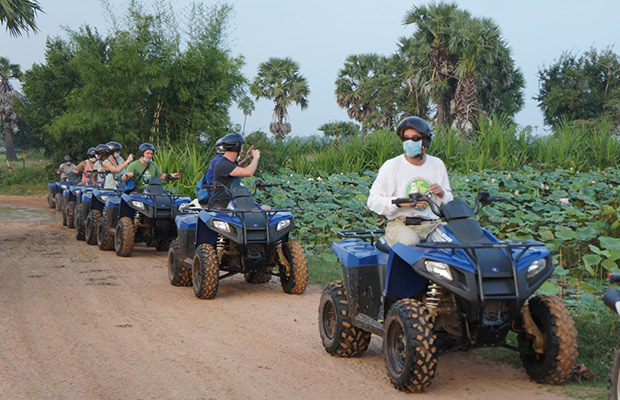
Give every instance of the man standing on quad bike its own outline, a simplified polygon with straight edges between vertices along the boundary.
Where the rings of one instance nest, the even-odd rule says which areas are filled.
[[[417,243],[428,235],[439,223],[438,217],[429,209],[428,204],[418,204],[415,209],[411,207],[411,203],[392,204],[392,199],[406,197],[411,193],[418,192],[430,195],[437,204],[447,203],[453,199],[446,168],[441,159],[425,154],[432,140],[432,133],[430,125],[424,120],[418,117],[411,116],[402,120],[395,131],[403,143],[404,154],[386,161],[379,170],[377,177],[371,188],[367,203],[370,210],[384,216],[389,220],[384,234],[389,246],[399,242],[409,246]],[[406,217],[417,217],[415,224],[406,224]]]
[[[151,177],[159,176],[161,180],[165,180],[168,177],[178,178],[182,175],[178,172],[171,174],[163,174],[153,159],[155,148],[151,143],[142,143],[139,148],[140,159],[133,162],[128,166],[125,172],[122,176],[122,181],[126,182],[130,179],[132,179],[136,189],[141,192],[147,187],[148,181]]]
[[[75,168],[73,172],[77,174],[82,171],[82,175],[80,185],[92,185],[96,184],[94,170],[95,164],[97,160],[96,155],[96,151],[94,147],[92,147],[87,150],[87,159],[80,162]]]
[[[64,161],[63,163],[59,165],[57,172],[60,176],[60,180],[63,181],[68,180],[73,173],[76,166],[72,163],[72,159],[69,155],[65,155],[64,157]]]
[[[261,155],[260,150],[256,150],[252,147],[247,151],[244,159],[238,163],[237,160],[241,152],[242,147],[245,142],[244,137],[238,133],[230,133],[222,138],[221,146],[223,147],[224,153],[221,159],[215,165],[213,183],[220,183],[214,190],[208,201],[209,208],[225,208],[232,199],[229,188],[238,186],[241,177],[252,177],[256,170]],[[250,163],[246,168],[245,166],[250,158],[252,158]]]
[[[123,149],[119,142],[109,142],[105,145],[108,150],[104,157],[102,157],[102,166],[105,171],[111,172],[111,174],[107,174],[105,178],[104,185],[104,189],[116,189],[116,179],[120,173],[122,173],[129,165],[133,160],[133,155],[131,153],[126,161],[120,156],[120,151]]]

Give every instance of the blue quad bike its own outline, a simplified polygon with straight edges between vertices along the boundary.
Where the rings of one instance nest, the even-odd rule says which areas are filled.
[[[57,211],[62,211],[64,203],[63,192],[71,186],[73,182],[67,179],[62,181],[53,181],[48,183],[48,187],[47,200],[49,208],[56,208]]]
[[[144,242],[150,247],[154,247],[159,251],[167,251],[172,241],[177,235],[175,220],[180,205],[191,202],[188,196],[173,195],[164,190],[160,177],[151,177],[147,183],[147,187],[142,193],[138,192],[123,193],[118,198],[108,197],[105,210],[102,210],[105,214],[97,227],[100,247],[106,250],[112,243],[116,254],[125,258],[132,254],[135,243]]]
[[[64,189],[63,192],[62,223],[66,226],[71,229],[75,227],[75,210],[85,186],[78,184],[80,180],[75,180],[71,182],[68,188]]]
[[[610,400],[620,400],[620,348],[618,348],[615,353],[610,371],[609,380],[610,391],[609,396]],[[605,293],[603,297],[604,304],[620,316],[620,291],[615,288],[610,288]],[[620,273],[611,273],[609,276],[609,282],[615,284],[620,284]]]
[[[308,277],[308,268],[306,255],[301,245],[289,239],[289,234],[295,226],[295,220],[289,209],[273,209],[265,210],[253,200],[253,195],[245,186],[237,186],[230,192],[232,199],[227,209],[203,209],[199,207],[183,206],[176,218],[178,237],[172,242],[168,255],[168,268],[170,284],[177,286],[192,286],[196,297],[202,299],[213,299],[217,294],[219,281],[242,272],[247,283],[263,284],[269,282],[272,276],[279,277],[283,291],[289,294],[302,294],[306,289]],[[256,189],[271,186],[256,180],[254,194]]]
[[[388,376],[397,389],[410,392],[421,392],[429,386],[435,376],[438,356],[454,351],[480,347],[505,347],[518,351],[527,373],[535,382],[560,384],[570,377],[577,361],[577,333],[570,312],[558,297],[533,294],[552,273],[554,266],[549,252],[542,243],[534,241],[501,241],[480,226],[475,217],[481,207],[503,199],[489,196],[489,192],[479,192],[475,212],[464,200],[458,199],[437,207],[428,196],[416,192],[408,197],[393,200],[394,204],[411,204],[426,203],[436,215],[446,222],[437,226],[423,242],[409,246],[398,243],[390,248],[381,236],[385,231],[342,231],[344,240],[334,243],[332,248],[342,265],[343,281],[332,282],[324,290],[319,305],[319,331],[325,351],[335,356],[348,357],[359,356],[367,350],[372,333],[383,337],[383,350]],[[506,343],[507,333],[516,332],[518,347]],[[407,218],[407,224],[421,224],[421,219]]]
[[[93,197],[92,192],[95,190],[101,188],[97,185],[80,185],[74,188],[73,192],[75,196],[75,204],[73,214],[73,224],[75,231],[75,236],[77,240],[85,240],[86,228],[85,222],[91,209],[91,204]],[[89,232],[89,240],[92,241],[91,236],[92,236]]]

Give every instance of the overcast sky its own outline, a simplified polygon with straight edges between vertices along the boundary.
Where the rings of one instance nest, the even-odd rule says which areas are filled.
[[[229,47],[235,55],[244,55],[246,63],[243,73],[250,80],[254,79],[259,64],[271,57],[291,57],[300,64],[301,73],[307,78],[311,92],[308,108],[304,111],[292,106],[288,111],[294,135],[320,134],[318,127],[326,122],[348,120],[346,112],[337,106],[334,93],[334,81],[347,56],[352,54],[373,53],[388,55],[396,51],[399,37],[412,35],[416,27],[402,25],[403,15],[415,5],[428,4],[428,2],[406,0],[317,0],[304,2],[292,0],[229,0],[235,9],[229,28]],[[620,0],[592,0],[588,1],[566,0],[461,0],[456,3],[475,16],[490,17],[498,24],[517,64],[524,74],[526,81],[524,109],[515,117],[519,124],[538,127],[538,133],[543,130],[543,116],[532,97],[538,92],[537,70],[543,66],[548,66],[567,51],[579,54],[593,46],[600,50],[612,46],[614,51],[619,52],[615,45],[620,35]],[[97,27],[100,33],[107,33],[109,26],[103,9],[98,0],[56,0],[40,2],[44,12],[37,17],[40,33],[13,39],[4,30],[0,30],[0,55],[21,66],[23,71],[44,60],[45,40],[48,35],[65,35],[62,25],[75,30],[85,23]],[[247,120],[246,133],[259,129],[267,132],[272,115],[273,103],[262,99],[256,102],[256,110]],[[128,0],[109,0],[119,15],[127,8]],[[174,6],[180,16],[192,2],[188,0],[174,0]],[[230,113],[234,123],[243,124],[243,113],[235,108]],[[209,6],[214,1],[202,1]]]

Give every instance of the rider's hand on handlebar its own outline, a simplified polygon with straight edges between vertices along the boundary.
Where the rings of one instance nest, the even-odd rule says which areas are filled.
[[[445,195],[445,192],[442,187],[438,184],[435,183],[430,185],[428,192],[432,193],[432,194],[436,195],[441,198]]]

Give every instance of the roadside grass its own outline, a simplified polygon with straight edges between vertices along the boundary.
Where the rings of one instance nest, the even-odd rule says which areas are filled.
[[[0,194],[7,195],[43,195],[47,193],[48,189],[48,172],[46,168],[33,166],[25,169],[19,168],[7,169],[9,168],[0,168]]]

